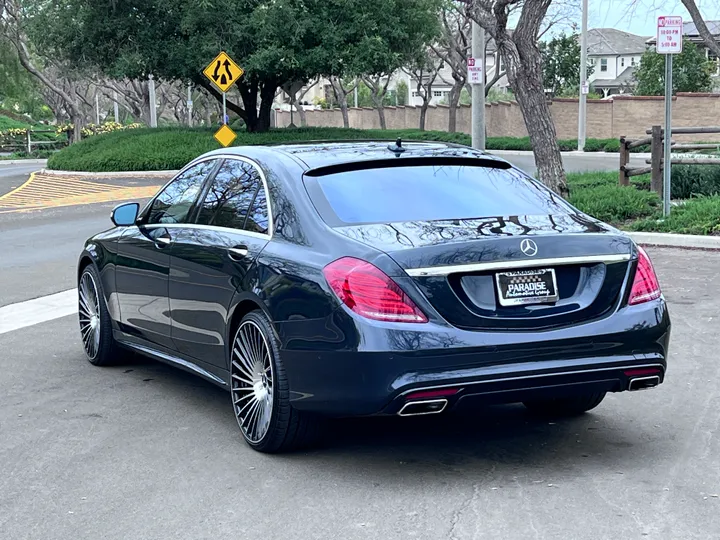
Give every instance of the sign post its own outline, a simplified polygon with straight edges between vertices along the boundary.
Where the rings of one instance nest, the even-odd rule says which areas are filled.
[[[467,80],[472,86],[472,102],[471,119],[472,125],[471,129],[472,145],[475,149],[485,150],[486,143],[485,136],[485,30],[473,20],[472,27],[472,38],[471,49],[472,57],[468,59],[468,71]]]
[[[665,114],[663,175],[663,215],[667,217],[670,213],[671,183],[671,148],[672,126],[672,85],[673,54],[682,53],[683,23],[682,16],[660,16],[657,25],[656,49],[658,53],[665,54]]]
[[[221,52],[202,72],[222,93],[222,102],[223,106],[222,111],[221,127],[215,134],[215,139],[221,144],[226,147],[230,145],[237,136],[227,124],[228,120],[226,104],[226,94],[235,82],[244,74],[244,70],[231,59],[225,52]]]

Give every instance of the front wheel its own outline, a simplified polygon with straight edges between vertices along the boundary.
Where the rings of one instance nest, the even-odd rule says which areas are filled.
[[[289,386],[279,352],[279,344],[270,323],[261,311],[253,311],[244,317],[237,329],[231,347],[231,396],[234,413],[244,439],[254,449],[261,452],[272,453],[288,451],[311,444],[319,433],[319,419],[309,414],[291,407]]]
[[[81,336],[84,348],[88,361],[97,366],[111,365],[117,363],[119,357],[117,346],[113,337],[111,320],[104,297],[99,274],[95,266],[90,264],[83,271],[78,282],[78,311]]]
[[[581,414],[590,410],[598,406],[603,400],[606,394],[605,392],[595,392],[572,397],[525,401],[523,403],[529,411],[538,414],[552,416],[573,416]]]

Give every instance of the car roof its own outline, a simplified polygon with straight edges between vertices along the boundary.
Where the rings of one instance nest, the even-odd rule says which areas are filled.
[[[247,146],[226,148],[220,152],[227,154],[234,154],[250,157],[257,154],[280,153],[292,159],[306,170],[311,170],[339,165],[392,159],[425,158],[453,158],[486,160],[491,160],[506,165],[506,161],[481,151],[466,146],[450,143],[430,141],[401,141],[403,152],[394,151],[396,142],[388,141],[367,140],[363,141],[354,140],[352,141],[315,141],[263,146]]]

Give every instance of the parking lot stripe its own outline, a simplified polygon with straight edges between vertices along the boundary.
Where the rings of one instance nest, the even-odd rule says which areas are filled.
[[[0,307],[0,335],[9,332],[77,313],[77,288],[35,299]]]

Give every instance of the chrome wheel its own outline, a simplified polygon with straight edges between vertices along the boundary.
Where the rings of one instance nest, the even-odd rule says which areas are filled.
[[[273,367],[269,345],[260,327],[251,320],[241,323],[234,340],[231,358],[232,363],[231,370],[233,407],[237,421],[246,439],[252,443],[260,442],[269,430],[273,407]]]
[[[79,303],[79,318],[81,334],[85,351],[90,359],[94,359],[98,354],[100,343],[101,328],[99,294],[94,278],[87,270],[82,276],[78,287]]]

